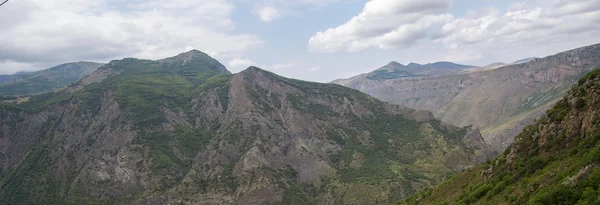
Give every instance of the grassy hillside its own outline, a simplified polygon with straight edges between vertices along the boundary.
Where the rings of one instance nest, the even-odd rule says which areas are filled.
[[[402,204],[580,204],[600,204],[600,70],[594,70],[583,77],[571,89],[566,96],[562,99],[542,117],[532,125],[527,127],[515,138],[515,142],[501,155],[496,158],[462,173],[445,182],[436,188],[424,190]]]

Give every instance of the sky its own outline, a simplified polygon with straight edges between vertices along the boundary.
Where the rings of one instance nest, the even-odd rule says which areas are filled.
[[[539,0],[523,1],[501,0],[259,0],[57,0],[9,0],[0,10],[0,74],[46,69],[66,62],[83,61],[107,62],[127,57],[147,59],[161,59],[194,49],[204,51],[218,60],[234,73],[253,65],[287,77],[320,82],[349,77],[376,69],[393,60],[407,65],[411,62],[422,63],[445,61],[481,66],[497,62],[509,62],[530,57],[542,57],[575,48],[600,43],[600,0]]]

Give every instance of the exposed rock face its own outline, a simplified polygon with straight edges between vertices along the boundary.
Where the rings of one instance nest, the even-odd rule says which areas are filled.
[[[511,65],[491,70],[482,71],[459,75],[395,79],[389,80],[372,80],[367,78],[359,77],[348,80],[333,82],[360,90],[381,100],[417,109],[431,111],[438,118],[458,126],[473,125],[482,129],[485,139],[496,149],[500,151],[510,144],[513,137],[526,125],[541,114],[573,85],[578,78],[600,64],[600,44],[598,44],[560,53],[544,58],[528,59],[527,63]],[[513,125],[518,125],[515,130]]]
[[[341,86],[290,80],[254,67],[232,76],[215,60],[198,51],[192,51],[172,58],[156,61],[129,59],[113,61],[83,80],[60,92],[41,95],[19,105],[0,104],[0,186],[0,204],[82,204],[89,203],[112,204],[290,204],[294,203],[321,204],[378,204],[398,200],[422,188],[436,184],[449,175],[495,154],[483,141],[477,130],[454,127],[435,119],[431,113],[384,103],[362,93]]]
[[[600,184],[600,74],[599,68],[583,76],[561,99],[538,120],[518,134],[513,142],[504,153],[488,163],[478,165],[469,170],[462,173],[439,186],[407,200],[407,204],[431,204],[435,203],[462,204],[550,204],[558,203],[565,204],[598,204]]]

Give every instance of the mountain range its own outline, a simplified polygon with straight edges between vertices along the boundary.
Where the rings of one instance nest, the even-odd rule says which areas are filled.
[[[600,71],[588,72],[600,66],[600,44],[575,49],[543,58],[529,58],[509,64],[497,63],[481,67],[444,62],[403,65],[394,61],[372,72],[330,84],[316,83],[286,78],[253,66],[235,74],[207,54],[194,50],[161,60],[127,58],[104,64],[86,62],[68,63],[42,71],[0,76],[0,91],[4,92],[0,102],[0,204],[322,204],[507,204],[598,203],[600,172],[598,144],[598,91],[600,87]]]
[[[478,68],[477,66],[473,66],[456,64],[451,62],[440,62],[425,64],[423,65],[415,63],[410,63],[406,65],[401,64],[395,61],[393,61],[388,64],[374,71],[351,78],[347,79],[342,79],[332,82],[338,84],[343,84],[351,82],[362,79],[377,80],[386,80],[395,79],[416,77],[425,76],[435,76],[455,74],[466,73],[470,70]]]
[[[91,62],[76,62],[72,63],[67,63],[43,70],[34,72],[22,72],[11,75],[0,75],[0,95],[26,95],[42,93],[52,91],[56,89],[64,87],[92,73],[103,64]]]
[[[484,139],[501,153],[512,141],[513,137],[548,109],[582,76],[600,64],[600,43],[564,52],[543,58],[534,58],[521,60],[528,63],[513,64],[497,68],[459,74],[402,78],[387,77],[383,72],[374,71],[382,75],[376,79],[368,78],[369,74],[361,75],[349,79],[333,81],[335,83],[359,90],[384,101],[409,107],[415,109],[431,111],[439,119],[458,126],[464,126],[473,125],[482,130]]]
[[[527,127],[515,137],[515,142],[508,147],[504,153],[496,158],[462,173],[446,181],[438,187],[426,189],[400,204],[600,204],[600,184],[600,124],[598,116],[600,116],[600,70],[595,70],[581,78],[567,93],[565,97],[560,100],[533,124]]]
[[[435,185],[461,171],[497,155],[484,141],[478,130],[471,127],[456,127],[436,119],[430,113],[383,102],[358,91],[338,85],[314,83],[285,78],[253,66],[237,74],[232,74],[219,62],[202,52],[193,50],[170,58],[159,60],[125,59],[112,61],[85,77],[63,89],[34,96],[18,104],[0,102],[0,204],[382,204],[401,200],[421,189]]]

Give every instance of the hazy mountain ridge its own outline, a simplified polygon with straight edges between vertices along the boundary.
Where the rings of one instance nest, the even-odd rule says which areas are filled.
[[[510,65],[495,69],[468,73],[468,74],[410,78],[379,81],[356,77],[351,80],[335,82],[364,92],[384,101],[398,104],[417,109],[432,111],[436,117],[460,126],[464,126],[472,124],[483,129],[485,139],[499,150],[503,150],[526,123],[510,122],[516,119],[529,121],[543,113],[535,110],[557,100],[577,79],[600,63],[600,44],[596,44],[520,64]],[[504,123],[510,123],[517,126],[504,126]]]
[[[221,63],[198,51],[191,51],[172,58],[157,61],[134,59],[114,60],[66,89],[35,96],[23,104],[0,104],[0,202],[11,204],[81,204],[86,203],[109,204],[291,204],[295,203],[314,204],[380,204],[401,199],[422,188],[436,184],[458,171],[484,161],[495,154],[485,143],[478,130],[454,127],[433,118],[431,113],[385,103],[355,90],[336,85],[314,83],[284,78],[254,67],[232,76]]]
[[[13,75],[5,75],[0,77],[0,95],[27,95],[41,93],[50,91],[67,86],[72,83],[77,81],[83,77],[89,75],[104,64],[89,62],[75,62],[73,63],[69,63],[63,64],[44,70],[34,72],[22,73],[17,73]]]
[[[526,58],[515,61],[510,64],[516,64],[527,63],[534,60],[541,59],[537,57],[528,57],[530,58]]]
[[[455,74],[466,73],[471,69],[476,69],[478,66],[462,65],[446,61],[424,64],[410,63],[406,66],[395,61],[393,61],[384,66],[371,72],[350,78],[346,79],[339,79],[332,82],[332,83],[341,84],[358,80],[366,79],[375,80],[387,80],[405,78],[429,76],[435,76]]]
[[[28,75],[31,72],[17,72],[17,73],[9,75],[0,75],[0,84],[14,79],[21,78],[24,76]]]
[[[503,154],[491,161],[464,172],[443,183],[441,186],[423,191],[407,200],[404,204],[598,204],[600,192],[600,127],[600,70],[595,70],[581,78],[556,105],[532,125],[525,128]]]

